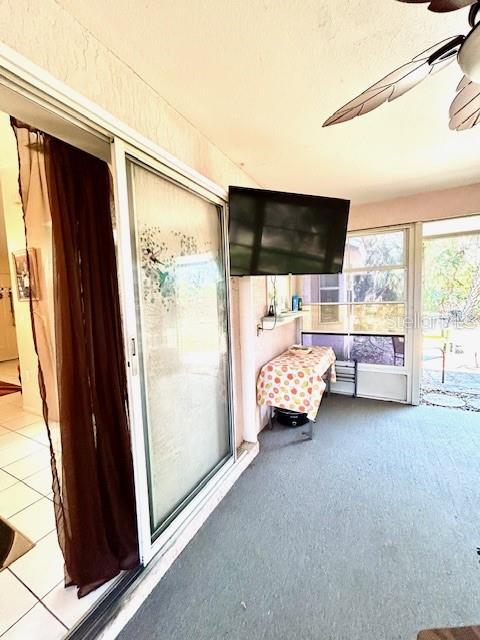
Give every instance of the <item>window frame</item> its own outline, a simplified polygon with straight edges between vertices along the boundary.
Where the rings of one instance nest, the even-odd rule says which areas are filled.
[[[321,277],[320,275],[319,288],[319,298],[321,302],[321,300],[323,291],[333,291],[337,292],[337,296],[338,300],[336,302],[322,303],[320,302],[321,306],[319,310],[322,324],[335,324],[339,322],[340,318],[339,310],[341,285],[341,275],[343,274],[337,273],[339,274],[334,274],[337,278],[337,286],[321,286]],[[335,307],[335,318],[329,317],[331,318],[327,320],[322,318],[323,313],[323,309],[327,307]]]
[[[405,340],[405,352],[403,365],[363,363],[359,363],[359,370],[395,373],[410,376],[412,367],[412,328],[408,320],[412,317],[414,297],[414,224],[403,224],[377,228],[353,230],[347,233],[347,243],[349,238],[394,233],[403,231],[403,263],[389,265],[373,266],[349,267],[347,256],[344,265],[344,269],[341,275],[346,279],[348,301],[343,303],[311,303],[320,308],[321,317],[321,306],[345,306],[347,310],[347,331],[332,332],[326,329],[304,331],[308,334],[344,335],[352,336],[359,335],[367,335],[385,337],[402,335]],[[348,282],[349,274],[397,270],[401,268],[404,272],[404,295],[402,300],[379,302],[356,302],[352,300],[352,291]],[[383,305],[390,305],[393,304],[403,304],[405,309],[404,316],[404,327],[395,332],[384,332],[352,331],[352,315],[351,310],[354,306]],[[411,392],[411,385],[407,383],[407,402],[410,402]],[[305,307],[311,306],[305,303]]]

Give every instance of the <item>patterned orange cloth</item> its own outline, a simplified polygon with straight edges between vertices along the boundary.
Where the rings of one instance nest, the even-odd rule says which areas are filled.
[[[257,405],[266,405],[306,413],[310,420],[315,420],[326,385],[321,377],[330,370],[331,381],[336,381],[335,370],[335,355],[331,347],[312,347],[311,353],[292,353],[288,350],[264,365],[261,370],[257,382]]]

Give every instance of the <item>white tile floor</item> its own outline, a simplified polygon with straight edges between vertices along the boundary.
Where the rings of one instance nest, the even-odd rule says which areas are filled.
[[[0,396],[0,515],[36,544],[31,550],[0,572],[0,640],[24,640],[32,638],[39,640],[59,640],[75,624],[111,585],[106,585],[81,600],[77,598],[75,588],[65,589],[63,585],[63,559],[57,540],[52,498],[52,486],[50,466],[50,454],[46,429],[41,417],[25,412],[21,405],[21,393]],[[8,381],[0,363],[0,380]],[[58,429],[55,438],[55,449],[58,441]]]

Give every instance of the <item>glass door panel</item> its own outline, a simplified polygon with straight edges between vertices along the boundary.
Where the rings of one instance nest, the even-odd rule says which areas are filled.
[[[159,534],[214,472],[231,454],[229,403],[229,379],[227,293],[223,246],[222,209],[199,195],[132,161],[128,161],[128,171],[134,250],[134,258],[140,368],[147,442],[151,525],[153,537]]]
[[[425,403],[469,409],[476,409],[480,390],[480,215],[467,218],[438,221],[424,224],[423,250],[422,321],[422,398]],[[468,223],[467,234],[462,231]]]

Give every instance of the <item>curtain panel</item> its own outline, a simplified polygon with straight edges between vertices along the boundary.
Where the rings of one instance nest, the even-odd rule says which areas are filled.
[[[11,122],[17,139],[19,166],[19,185],[24,214],[28,264],[31,278],[38,272],[38,291],[30,296],[32,325],[39,366],[39,379],[45,423],[49,432],[55,509],[59,541],[65,558],[66,586],[77,585],[80,598],[125,570],[132,569],[139,564],[133,470],[128,418],[126,371],[111,209],[111,182],[107,163],[12,118]],[[51,228],[51,258],[34,250],[39,228]],[[57,445],[50,421],[58,419],[61,443]],[[50,278],[45,266],[52,263]]]

